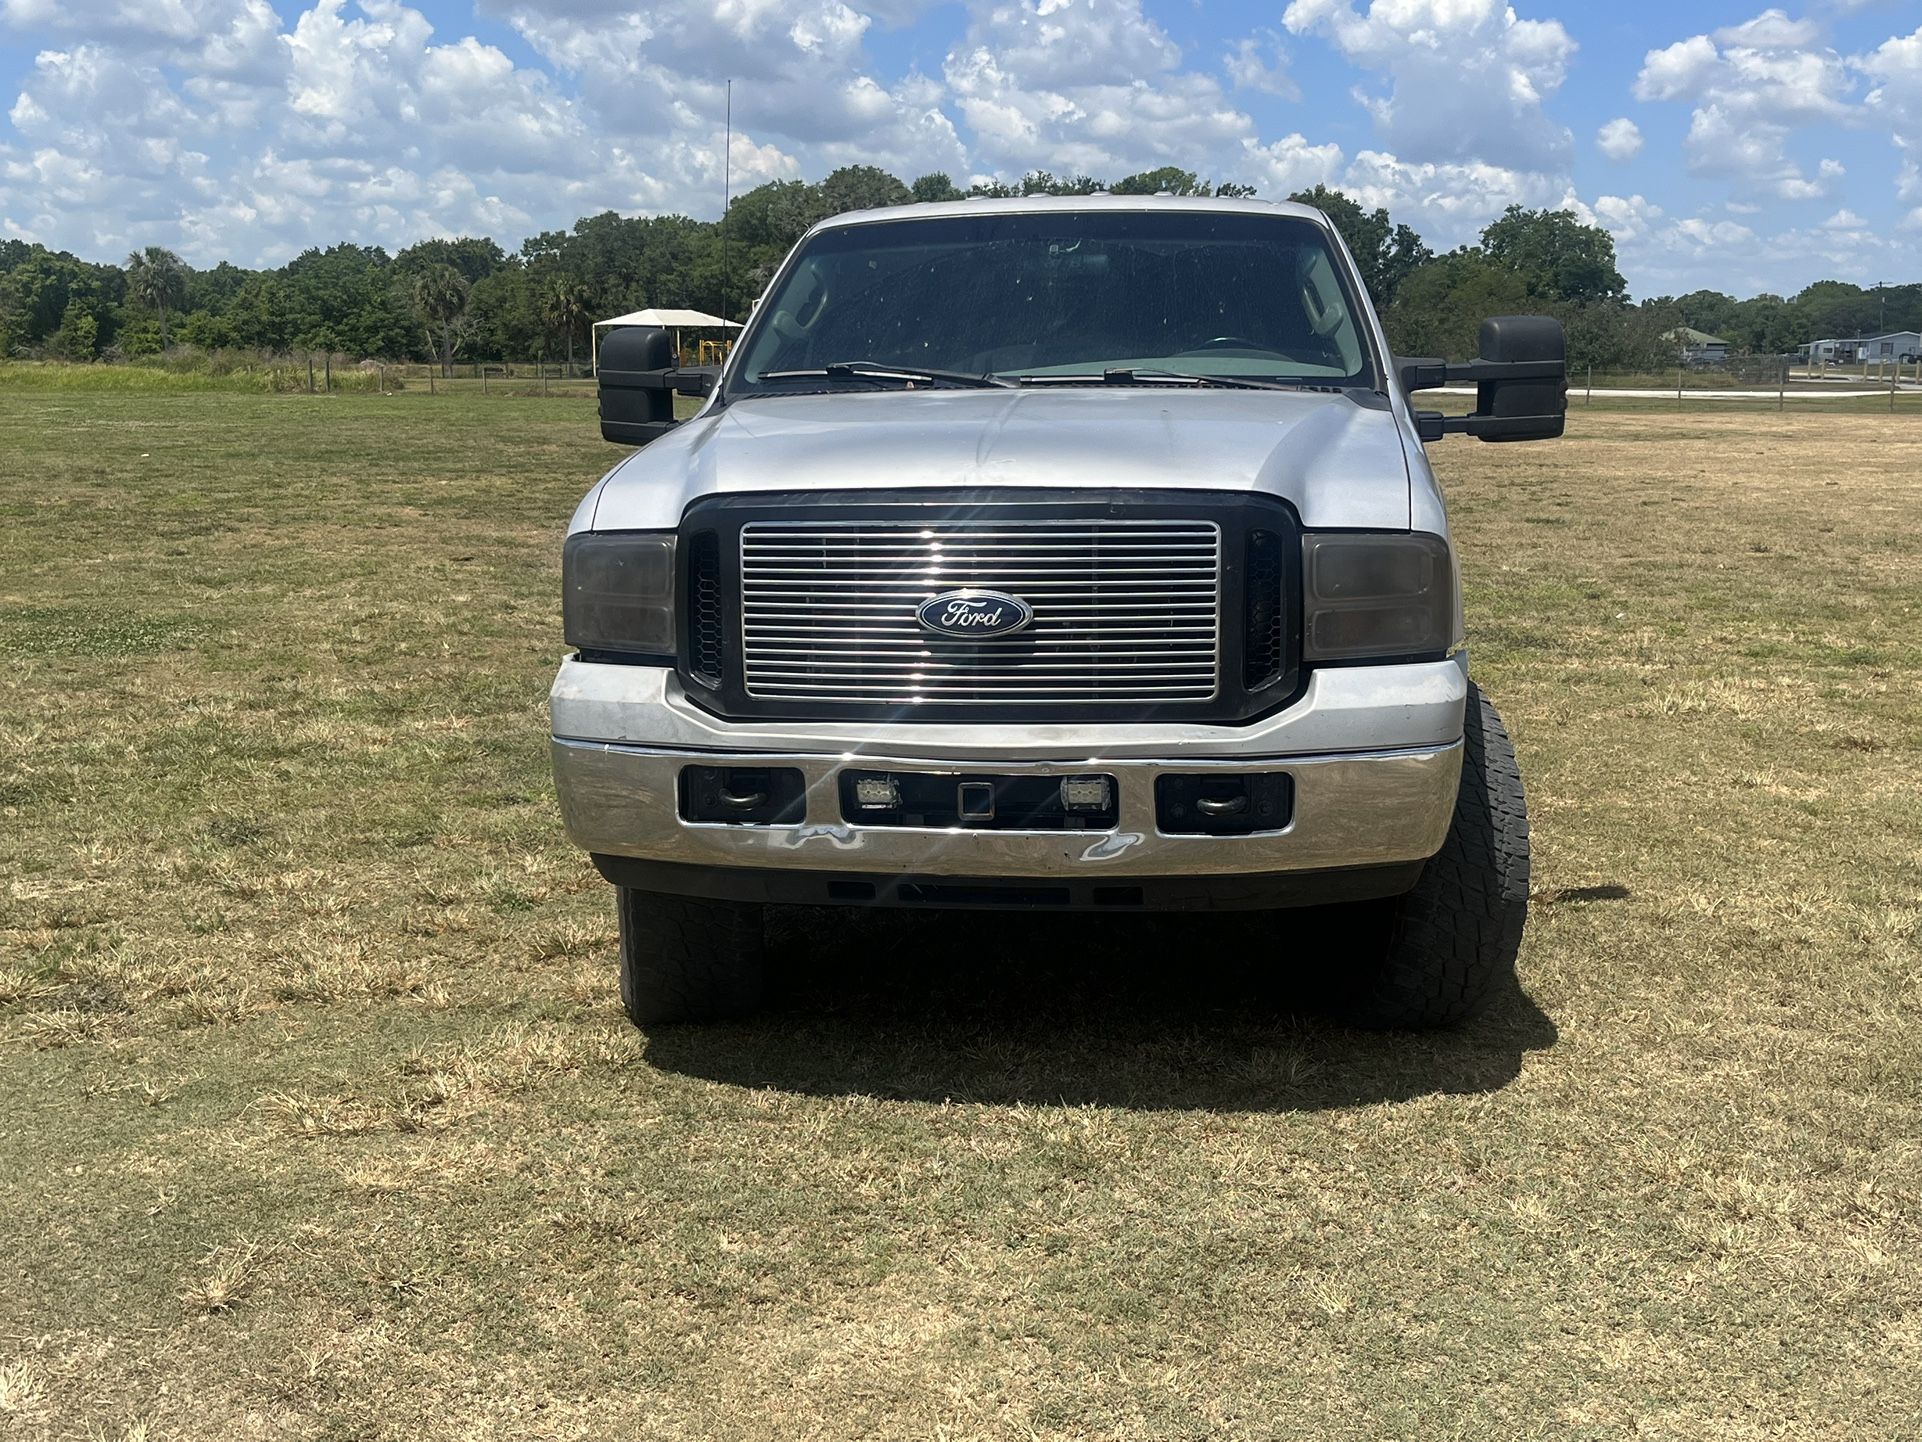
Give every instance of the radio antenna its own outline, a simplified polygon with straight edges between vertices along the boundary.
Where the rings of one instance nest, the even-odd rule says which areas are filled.
[[[731,90],[732,82],[730,77],[726,83],[725,133],[724,146],[724,198],[720,237],[723,287],[721,306],[724,319],[733,319],[725,313],[730,307],[730,279],[728,245],[728,212],[731,207]]]

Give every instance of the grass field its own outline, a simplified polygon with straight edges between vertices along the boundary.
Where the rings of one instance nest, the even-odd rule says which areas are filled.
[[[162,363],[155,359],[119,364],[0,360],[0,397],[20,391],[68,394],[70,398],[101,395],[144,395],[161,398],[184,394],[209,393],[287,394],[309,390],[310,376],[314,388],[366,394],[405,388],[399,378],[378,368],[364,370],[342,363],[329,378],[322,362],[316,361],[312,369],[294,357],[223,359],[215,363],[203,356],[182,356]]]
[[[1903,1438],[1922,1428],[1922,415],[1578,410],[1559,445],[1437,447],[1464,548],[1475,667],[1515,733],[1535,815],[1537,892],[1518,993],[1469,1031],[1421,1038],[1354,1034],[1297,1014],[1308,953],[1277,923],[877,916],[844,934],[805,914],[783,919],[781,1003],[759,1023],[639,1036],[615,1007],[609,894],[561,837],[546,775],[544,691],[556,655],[559,528],[610,455],[579,399],[76,394],[9,389],[0,422],[0,1437],[41,1439],[1014,1438]]]

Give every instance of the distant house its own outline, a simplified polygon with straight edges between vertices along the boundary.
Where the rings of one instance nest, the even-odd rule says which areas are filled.
[[[1908,330],[1871,337],[1836,338],[1813,341],[1798,348],[1812,364],[1895,361],[1922,356],[1922,332]]]
[[[1680,327],[1665,334],[1663,338],[1678,346],[1685,361],[1704,364],[1717,363],[1727,359],[1732,342],[1689,327]]]
[[[1922,331],[1908,330],[1873,337],[1859,343],[1858,359],[1874,361],[1897,360],[1922,356]]]

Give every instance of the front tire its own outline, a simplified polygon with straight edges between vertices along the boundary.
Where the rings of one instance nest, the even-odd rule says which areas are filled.
[[[1441,851],[1427,862],[1415,889],[1378,907],[1385,938],[1373,964],[1344,979],[1335,998],[1335,1012],[1354,1025],[1377,1029],[1427,1029],[1460,1024],[1480,1014],[1511,982],[1527,916],[1530,869],[1529,832],[1523,787],[1512,744],[1493,704],[1471,683],[1467,697],[1462,778],[1451,827]]]
[[[762,1005],[765,977],[765,949],[762,906],[670,895],[618,887],[620,996],[627,1016],[637,1027],[671,1022],[711,1020],[750,1013]]]

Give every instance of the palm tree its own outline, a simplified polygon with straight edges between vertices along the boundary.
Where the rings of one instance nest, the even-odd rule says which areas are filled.
[[[157,313],[159,324],[162,351],[168,346],[168,311],[184,307],[188,269],[177,255],[161,246],[149,246],[129,254],[126,264],[129,294],[140,305]]]
[[[453,358],[465,325],[471,289],[465,277],[451,265],[438,265],[423,271],[413,281],[412,300],[427,329],[429,344],[440,362],[443,376],[450,376]]]
[[[570,275],[560,275],[551,282],[542,300],[543,316],[550,326],[563,331],[568,375],[572,374],[574,341],[580,322],[587,314],[588,299],[586,289],[579,279]]]

